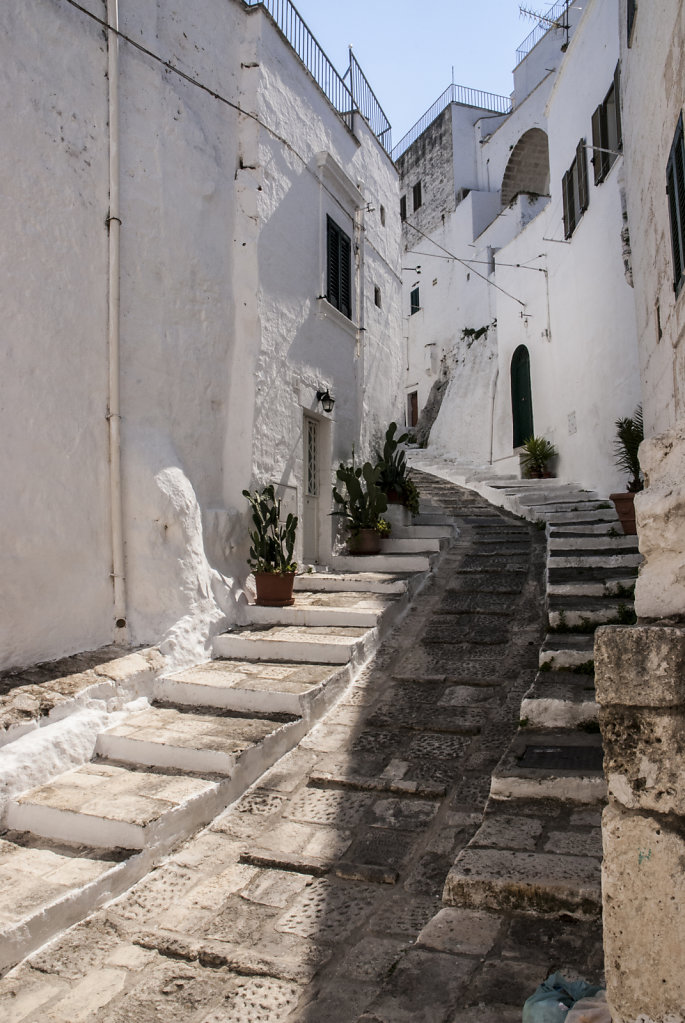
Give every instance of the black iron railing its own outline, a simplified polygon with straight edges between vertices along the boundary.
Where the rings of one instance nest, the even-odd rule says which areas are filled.
[[[413,143],[442,111],[453,102],[486,110],[494,113],[507,114],[512,110],[510,97],[508,97],[457,85],[452,83],[397,144],[393,149],[391,154],[394,161]]]
[[[291,0],[243,0],[247,7],[262,6],[269,14],[298,57],[350,130],[355,109],[365,118],[383,146],[389,153],[391,145],[390,125],[361,68],[350,50],[350,64],[344,76],[340,76]]]

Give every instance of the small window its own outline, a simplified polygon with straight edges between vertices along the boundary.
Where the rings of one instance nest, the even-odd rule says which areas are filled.
[[[351,242],[349,237],[328,215],[327,220],[327,300],[345,316],[351,319]]]
[[[422,204],[422,194],[421,183],[419,180],[413,187],[413,210],[416,211]]]
[[[593,154],[592,160],[594,171],[594,181],[596,185],[602,182],[606,177],[617,158],[622,148],[622,135],[620,111],[620,70],[618,64],[614,74],[614,80],[602,104],[598,106],[592,116]]]
[[[400,198],[400,217],[402,221],[406,221],[407,211],[407,207],[406,194]]]
[[[417,287],[411,291],[410,296],[410,315],[412,315],[419,311],[420,307],[419,287]]]
[[[385,226],[386,220],[386,213],[384,205],[380,204],[380,221],[382,226]]]
[[[683,131],[683,117],[681,112],[667,164],[667,191],[671,232],[674,284],[676,294],[680,293],[685,277],[685,147]]]
[[[632,35],[635,18],[637,11],[637,4],[636,0],[627,0],[627,44],[629,48],[632,43]]]
[[[415,427],[418,422],[418,391],[414,391],[407,394],[407,427]]]
[[[577,146],[575,159],[564,176],[562,182],[563,212],[565,238],[569,238],[573,233],[584,212],[588,206],[587,162],[586,158],[585,139],[581,139]]]
[[[381,290],[379,286],[374,286],[374,299],[375,305],[379,308],[381,308],[382,304]]]

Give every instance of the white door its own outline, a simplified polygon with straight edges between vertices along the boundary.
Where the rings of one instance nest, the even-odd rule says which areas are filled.
[[[304,445],[304,491],[303,514],[303,559],[305,563],[318,563],[319,547],[319,524],[318,503],[320,484],[319,449],[319,425],[317,421],[306,416],[303,423]]]

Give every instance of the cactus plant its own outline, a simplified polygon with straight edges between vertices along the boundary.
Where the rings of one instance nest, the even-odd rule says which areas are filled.
[[[343,484],[347,496],[343,496],[337,488],[333,487],[333,498],[339,507],[332,513],[341,516],[351,535],[355,536],[363,529],[377,530],[382,515],[387,509],[387,498],[380,486],[381,471],[379,467],[367,462],[361,467],[354,468],[340,463],[336,473],[337,479]]]
[[[274,485],[268,485],[260,492],[243,491],[243,495],[248,499],[252,513],[252,521],[255,527],[249,534],[251,542],[248,561],[250,568],[256,573],[294,573],[298,565],[293,559],[298,517],[289,513],[283,525],[280,520],[281,501],[275,497]]]

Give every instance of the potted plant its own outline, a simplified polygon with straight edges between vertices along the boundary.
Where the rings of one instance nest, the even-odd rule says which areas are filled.
[[[419,514],[419,490],[407,474],[406,454],[398,446],[409,439],[409,434],[405,433],[396,438],[397,424],[393,421],[387,428],[382,451],[376,449],[376,458],[377,466],[380,470],[380,485],[390,504],[400,504],[407,508],[411,514]]]
[[[644,486],[638,455],[638,449],[644,438],[644,429],[642,408],[640,404],[635,410],[632,417],[619,418],[615,421],[616,439],[614,446],[615,464],[629,476],[627,492],[613,493],[610,498],[614,504],[625,535],[633,535],[637,534],[634,504],[635,494],[643,490]]]
[[[336,472],[337,479],[343,484],[345,497],[337,488],[333,487],[333,499],[339,507],[332,513],[342,517],[349,533],[348,547],[351,554],[377,554],[380,550],[382,537],[389,535],[390,527],[382,517],[387,508],[387,498],[380,486],[380,468],[367,462],[361,467],[346,466],[341,463]]]
[[[249,534],[251,542],[248,563],[254,574],[257,592],[256,605],[278,607],[291,605],[295,602],[292,595],[295,572],[297,565],[293,558],[298,518],[289,512],[284,524],[280,519],[281,501],[275,497],[274,485],[268,485],[260,492],[242,491],[250,505],[254,528]]]
[[[543,437],[531,436],[524,441],[523,447],[524,452],[521,458],[521,467],[525,478],[534,479],[552,478],[553,474],[547,468],[549,461],[558,454],[554,445]]]

